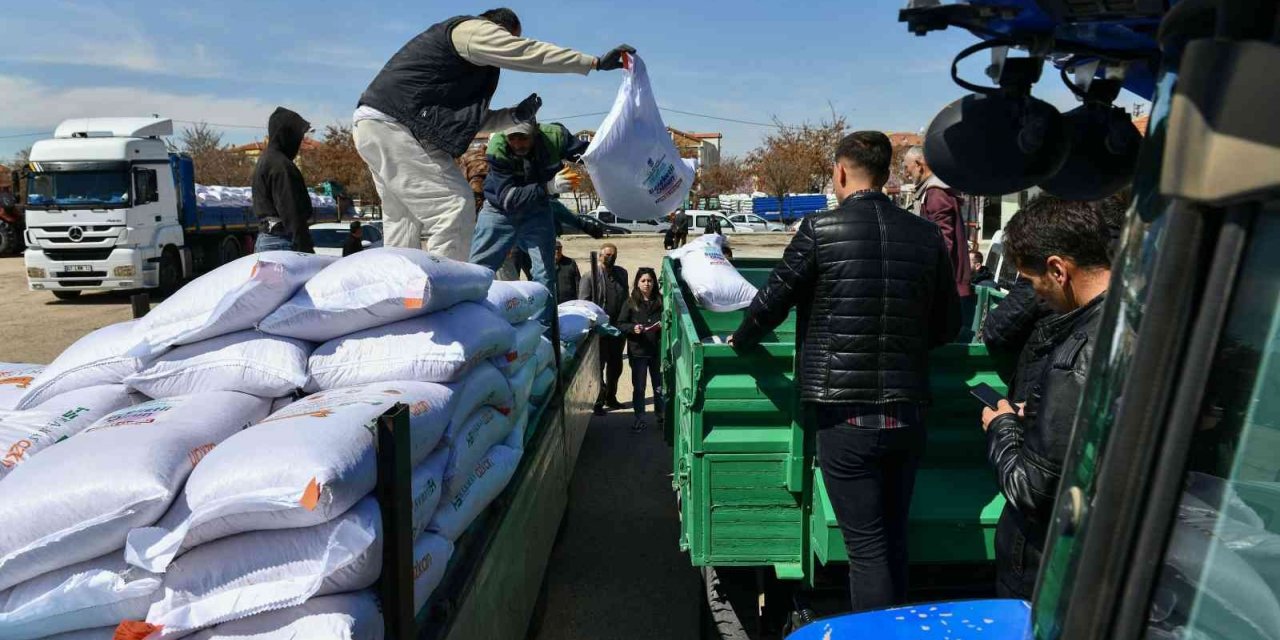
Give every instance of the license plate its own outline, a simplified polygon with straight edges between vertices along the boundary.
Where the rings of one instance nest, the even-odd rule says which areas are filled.
[[[93,271],[92,265],[68,265],[65,267],[65,271],[70,272],[89,272]]]

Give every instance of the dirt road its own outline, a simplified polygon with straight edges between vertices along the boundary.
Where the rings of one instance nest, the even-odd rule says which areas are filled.
[[[27,291],[23,259],[19,256],[0,258],[0,362],[21,362],[48,363],[75,340],[95,329],[131,318],[128,294],[88,292],[73,301],[57,301],[50,293]],[[608,239],[619,248],[618,264],[634,274],[636,268],[644,266],[659,267],[663,253],[661,235],[625,236]],[[786,234],[743,234],[734,238],[735,255],[745,257],[778,257],[791,237]],[[585,236],[565,236],[565,254],[579,260],[581,270],[586,273],[589,252],[600,247],[601,242]],[[624,374],[624,382],[630,378]]]

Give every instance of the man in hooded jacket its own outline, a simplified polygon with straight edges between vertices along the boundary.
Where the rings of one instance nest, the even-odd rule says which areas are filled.
[[[301,173],[294,163],[306,133],[310,130],[310,123],[291,110],[279,106],[269,118],[267,147],[258,158],[252,180],[252,197],[253,209],[259,220],[259,231],[255,251],[289,250],[314,253],[309,227],[313,212],[309,193]]]

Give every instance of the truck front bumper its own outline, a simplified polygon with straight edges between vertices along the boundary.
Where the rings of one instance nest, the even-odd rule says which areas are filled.
[[[107,290],[121,290],[154,287],[158,285],[158,262],[149,260],[145,253],[134,249],[117,247],[112,250],[107,258],[96,260],[73,259],[66,261],[55,261],[38,248],[28,248],[24,255],[30,290],[51,291],[96,289]]]

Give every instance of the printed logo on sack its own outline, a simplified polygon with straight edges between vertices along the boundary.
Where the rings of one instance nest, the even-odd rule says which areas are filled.
[[[15,376],[13,377],[8,377],[0,378],[0,385],[12,385],[19,389],[25,389],[29,387],[35,376]]]
[[[11,469],[21,461],[25,455],[26,450],[32,446],[31,441],[23,439],[16,442],[11,446],[3,459],[0,459],[0,465],[7,469]]]
[[[677,174],[675,165],[664,154],[655,161],[652,157],[647,159],[648,171],[644,178],[643,183],[654,203],[659,204],[671,196],[683,186],[684,178]]]
[[[422,508],[427,502],[438,490],[438,486],[435,479],[429,479],[422,492],[414,499],[413,503],[415,508]]]
[[[424,573],[429,570],[433,563],[432,555],[428,554],[415,564],[413,568],[413,579],[416,580]]]
[[[173,409],[175,405],[167,401],[161,400],[154,400],[147,403],[113,413],[102,419],[101,423],[85,432],[85,433],[126,426],[134,426],[154,423],[159,416]]]

